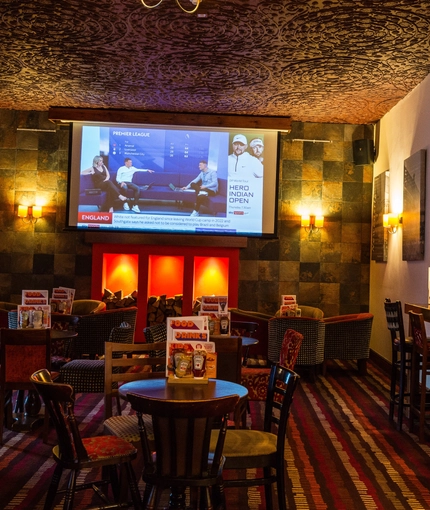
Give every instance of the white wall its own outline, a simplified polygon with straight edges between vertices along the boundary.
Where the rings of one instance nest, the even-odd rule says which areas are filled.
[[[375,315],[372,331],[371,348],[385,358],[391,361],[391,343],[385,319],[383,304],[385,298],[419,304],[428,303],[428,269],[430,265],[430,75],[380,120],[380,136],[378,156],[374,166],[374,177],[387,170],[390,170],[390,211],[398,207],[395,212],[402,211],[403,197],[403,172],[404,160],[421,149],[427,150],[426,161],[426,210],[425,219],[426,225],[425,256],[424,261],[402,262],[402,227],[397,234],[389,235],[388,261],[384,263],[371,261],[370,270],[370,312]],[[406,329],[408,326],[408,317],[404,316]]]

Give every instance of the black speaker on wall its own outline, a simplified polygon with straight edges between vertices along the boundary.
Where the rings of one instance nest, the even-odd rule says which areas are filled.
[[[369,164],[373,163],[374,159],[374,149],[373,140],[369,139],[361,139],[353,141],[353,160],[355,165],[362,165]]]

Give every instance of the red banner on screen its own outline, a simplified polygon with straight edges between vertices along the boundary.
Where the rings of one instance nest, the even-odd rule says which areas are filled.
[[[112,213],[104,212],[78,212],[78,223],[95,224],[112,224]]]

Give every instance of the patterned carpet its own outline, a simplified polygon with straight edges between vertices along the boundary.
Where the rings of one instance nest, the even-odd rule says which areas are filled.
[[[290,509],[311,510],[430,509],[430,449],[428,445],[418,445],[416,436],[408,434],[408,424],[406,419],[403,432],[399,433],[388,421],[388,377],[371,363],[366,377],[358,376],[354,366],[348,363],[333,363],[328,367],[327,378],[320,377],[315,384],[303,377],[296,392],[289,424],[289,445],[285,452],[288,480],[288,505]],[[32,433],[20,434],[5,430],[4,436],[5,444],[0,449],[0,509],[38,510],[42,508],[53,467],[50,452],[56,434],[50,436],[50,445],[43,445],[39,429]],[[76,408],[84,435],[102,432],[102,401],[99,394],[79,397]],[[260,489],[230,489],[226,491],[228,508],[232,510],[266,510]],[[263,405],[251,403],[251,418],[252,426],[261,427]],[[90,502],[87,496],[81,497],[74,508],[84,509]]]

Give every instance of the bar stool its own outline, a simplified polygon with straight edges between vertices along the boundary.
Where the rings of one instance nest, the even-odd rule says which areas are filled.
[[[409,403],[405,403],[405,399],[410,397],[410,393],[405,393],[407,380],[406,371],[411,372],[413,343],[412,338],[405,336],[404,326],[401,302],[399,301],[392,302],[387,298],[384,303],[387,325],[391,335],[392,356],[390,394],[389,420],[393,422],[394,416],[394,408],[398,405],[397,422],[397,430],[402,430],[403,413],[404,407],[410,407]],[[396,394],[397,384],[397,372],[399,372],[399,390]]]

